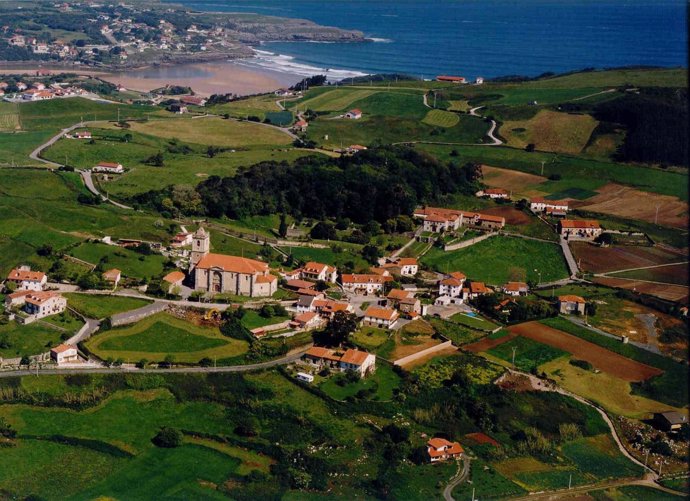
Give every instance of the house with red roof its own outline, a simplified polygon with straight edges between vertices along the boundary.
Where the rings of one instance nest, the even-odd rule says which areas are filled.
[[[179,290],[183,283],[185,278],[185,274],[180,271],[176,270],[169,273],[163,277],[162,281],[164,285],[167,285],[167,291],[170,295],[177,289]]]
[[[312,346],[303,356],[303,361],[317,368],[327,367],[331,369],[343,372],[348,371],[352,371],[358,373],[361,377],[365,377],[375,371],[376,355],[355,349],[337,350],[322,347]]]
[[[502,288],[502,292],[508,295],[516,297],[519,296],[525,296],[529,293],[529,288],[527,284],[523,282],[507,282]]]
[[[320,315],[315,312],[305,312],[296,316],[289,322],[289,326],[294,329],[306,330],[311,330],[316,329],[324,325],[326,322]]]
[[[385,283],[393,280],[393,277],[374,274],[343,274],[341,278],[342,287],[345,291],[360,294],[374,294],[383,291],[384,285]]]
[[[21,266],[11,270],[6,279],[6,282],[13,282],[18,290],[24,290],[41,291],[47,282],[47,276],[45,273],[38,271],[32,271],[30,266]]]
[[[491,230],[502,229],[505,225],[505,218],[501,216],[496,216],[487,214],[434,207],[425,207],[414,210],[413,216],[423,221],[423,230],[429,232],[437,233],[454,230],[458,230],[462,226],[468,226],[483,229]]]
[[[303,120],[300,119],[293,124],[292,129],[293,131],[298,132],[306,132],[308,125],[309,125],[307,121]]]
[[[118,269],[111,269],[102,273],[102,278],[107,282],[112,283],[116,288],[121,278],[121,271]]]
[[[277,277],[271,274],[268,265],[264,262],[242,257],[210,253],[210,235],[201,227],[194,233],[190,261],[190,272],[194,279],[194,287],[196,291],[211,293],[226,293],[254,297],[264,297],[271,296],[277,291],[278,281]]]
[[[451,298],[462,297],[462,289],[466,279],[466,276],[460,272],[452,272],[443,279],[438,282],[439,290],[439,296],[447,296]]]
[[[337,278],[337,268],[321,263],[310,261],[305,264],[301,269],[301,278],[304,280],[321,281],[335,283]]]
[[[569,202],[561,200],[548,200],[542,197],[535,197],[530,200],[530,210],[536,213],[547,212],[567,213],[569,209]]]
[[[387,308],[375,306],[369,306],[365,312],[361,323],[365,326],[369,326],[381,328],[393,328],[399,317],[400,316],[397,310],[391,308]]]
[[[427,443],[427,452],[430,462],[436,462],[462,458],[464,450],[458,442],[451,442],[442,438],[437,437],[430,439]]]
[[[59,365],[70,363],[74,363],[79,361],[77,348],[75,346],[66,344],[62,344],[55,347],[50,350],[50,355],[51,359]]]
[[[387,296],[387,303],[389,307],[397,309],[401,312],[410,316],[410,314],[414,314],[418,315],[422,313],[422,308],[421,301],[417,298],[413,292],[400,289],[392,289]]]
[[[493,290],[487,287],[485,284],[486,283],[473,281],[469,283],[469,286],[463,289],[463,296],[467,299],[474,299],[482,295],[488,294],[492,294]]]
[[[558,297],[558,303],[559,313],[564,314],[585,314],[586,300],[579,296],[575,295],[563,295]]]
[[[565,219],[560,221],[559,222],[559,232],[562,237],[569,239],[591,240],[600,235],[603,231],[597,220],[575,220]]]
[[[436,80],[440,82],[447,82],[457,84],[463,84],[467,82],[465,77],[459,76],[444,75],[440,75],[436,77]]]
[[[15,292],[7,295],[5,299],[5,305],[6,309],[16,306],[23,306],[23,310],[29,317],[26,323],[52,315],[62,313],[67,308],[67,302],[66,298],[57,292],[51,291],[29,291],[25,290]]]

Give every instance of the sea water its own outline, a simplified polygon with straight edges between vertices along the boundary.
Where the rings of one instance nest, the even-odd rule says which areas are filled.
[[[183,0],[184,4],[197,10],[235,12],[252,12],[269,15],[308,19],[320,24],[362,31],[371,40],[366,43],[317,43],[303,42],[265,43],[257,47],[257,56],[248,64],[297,75],[310,75],[327,71],[331,80],[373,73],[402,73],[429,79],[440,74],[462,75],[468,78],[513,75],[535,76],[545,72],[563,72],[591,67],[602,68],[636,65],[659,66],[687,66],[687,46],[686,5],[683,0],[251,0]]]

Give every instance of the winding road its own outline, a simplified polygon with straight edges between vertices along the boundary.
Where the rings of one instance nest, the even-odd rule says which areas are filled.
[[[451,479],[444,489],[443,496],[445,501],[454,501],[452,494],[453,489],[458,485],[465,481],[468,478],[470,470],[470,458],[465,454],[462,459],[462,463],[458,465],[458,470],[455,476],[451,478]]]

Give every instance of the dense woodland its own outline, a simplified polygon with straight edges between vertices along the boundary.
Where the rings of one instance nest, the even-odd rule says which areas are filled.
[[[649,162],[689,166],[688,149],[688,89],[644,88],[635,93],[629,93],[620,98],[605,102],[596,107],[594,117],[601,121],[624,125],[627,131],[624,143],[616,154],[619,160],[631,162]]]
[[[303,157],[292,163],[263,162],[241,170],[233,177],[212,176],[197,186],[195,193],[172,186],[162,191],[152,191],[135,197],[133,201],[140,205],[153,207],[162,212],[172,212],[190,215],[194,214],[215,217],[225,216],[236,219],[255,215],[285,213],[298,217],[348,219],[361,224],[374,220],[383,223],[400,215],[410,215],[417,205],[440,202],[454,194],[471,194],[475,192],[481,171],[476,164],[457,165],[453,163],[443,163],[425,154],[404,147],[379,147],[350,156],[335,158],[320,156]]]

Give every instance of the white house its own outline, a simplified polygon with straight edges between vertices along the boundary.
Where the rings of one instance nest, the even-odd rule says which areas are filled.
[[[398,319],[400,314],[394,309],[371,306],[366,309],[362,322],[366,326],[372,326],[382,328],[392,328]]]
[[[467,276],[460,272],[452,272],[445,278],[439,281],[439,296],[448,296],[451,298],[461,297],[462,293],[462,289]]]
[[[7,277],[6,282],[12,282],[16,284],[16,288],[20,290],[24,290],[41,291],[47,282],[47,277],[45,273],[38,271],[31,271],[30,266],[22,266],[11,270]]]
[[[488,188],[483,190],[478,191],[475,195],[479,197],[487,197],[491,199],[510,199],[510,194],[507,190],[500,188]]]
[[[35,320],[63,312],[66,308],[67,304],[66,298],[57,292],[47,291],[19,291],[8,295],[5,299],[6,308],[14,306],[23,306],[24,311]]]
[[[381,266],[379,269],[388,270],[394,273],[404,276],[414,276],[418,273],[419,267],[418,262],[416,258],[388,258],[388,262]]]
[[[364,377],[375,371],[376,356],[372,354],[354,349],[348,349],[344,352],[334,350],[326,348],[313,346],[303,356],[304,361],[318,368],[327,367],[334,370],[343,371],[353,371],[358,373],[360,377]]]
[[[110,162],[100,162],[90,170],[94,172],[103,172],[113,174],[120,174],[124,172],[124,168],[123,168],[122,164]]]
[[[530,210],[533,212],[544,212],[548,210],[554,211],[565,212],[569,211],[569,205],[568,201],[554,200],[547,200],[541,197],[537,197],[530,200]]]
[[[305,280],[322,281],[334,283],[337,278],[337,268],[321,263],[309,261],[301,268],[301,278]]]
[[[92,139],[92,133],[89,131],[76,131],[71,137],[71,138],[76,139]]]
[[[344,290],[349,292],[363,294],[374,294],[382,291],[385,283],[392,280],[392,277],[373,274],[343,274],[341,279],[342,285]]]
[[[464,450],[458,442],[451,442],[442,438],[432,438],[427,443],[427,452],[430,462],[435,462],[458,458],[462,457]]]
[[[514,297],[527,295],[529,288],[527,284],[523,282],[508,282],[502,287],[502,291],[506,294]]]
[[[309,330],[316,329],[320,327],[326,323],[324,319],[319,315],[315,312],[304,312],[294,317],[292,321],[288,324],[295,329]]]
[[[475,85],[482,85],[484,82],[484,78],[482,77],[476,77],[475,81]]]
[[[50,350],[50,358],[54,361],[59,365],[67,363],[71,363],[78,362],[78,352],[76,347],[72,345],[62,344]]]
[[[601,234],[603,231],[597,220],[570,220],[567,219],[559,221],[559,232],[561,236],[567,239],[571,239],[592,240]]]
[[[345,117],[349,119],[358,119],[362,118],[362,111],[358,109],[352,109],[345,114]]]

